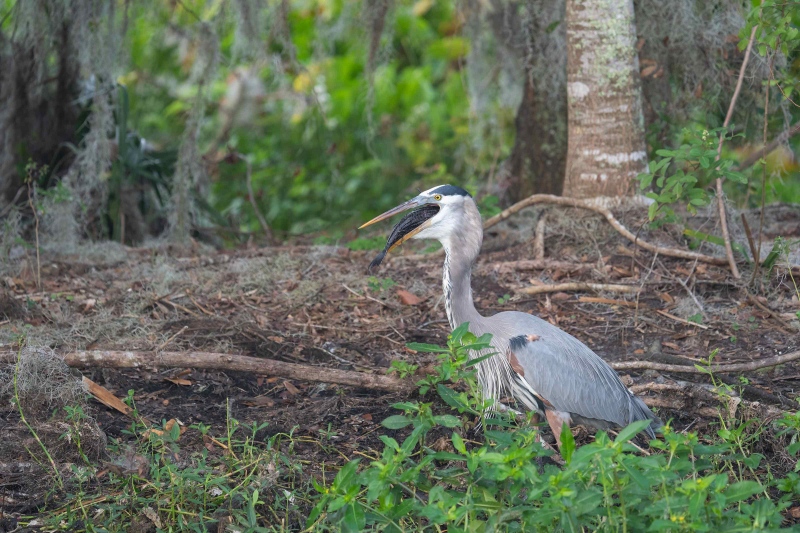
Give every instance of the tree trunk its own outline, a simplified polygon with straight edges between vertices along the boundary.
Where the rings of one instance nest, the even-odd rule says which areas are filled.
[[[631,0],[566,0],[567,37],[568,149],[564,190],[565,195],[580,198],[606,197],[615,198],[635,195],[636,190],[634,178],[646,168],[646,153],[633,4]]]
[[[533,194],[551,194],[560,195],[563,187],[564,179],[565,159],[567,150],[563,116],[558,116],[565,110],[565,106],[556,106],[552,101],[548,104],[548,99],[562,98],[567,95],[544,95],[537,89],[533,75],[529,71],[524,83],[523,98],[518,109],[515,121],[516,138],[512,152],[507,163],[509,173],[507,187],[509,200],[514,203]]]

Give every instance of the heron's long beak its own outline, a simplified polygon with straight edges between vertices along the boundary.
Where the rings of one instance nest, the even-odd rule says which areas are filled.
[[[357,229],[361,229],[391,217],[402,212],[418,207],[427,203],[426,199],[417,197],[412,199],[391,209],[363,224]]]

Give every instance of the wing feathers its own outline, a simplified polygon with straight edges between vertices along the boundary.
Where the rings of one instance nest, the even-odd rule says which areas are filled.
[[[617,426],[625,426],[635,421],[649,419],[654,421],[646,431],[653,438],[653,429],[660,427],[661,423],[640,398],[634,396],[623,384],[616,373],[597,355],[575,338],[549,324],[544,323],[556,333],[539,331],[538,334],[518,335],[508,339],[508,360],[518,382],[514,384],[512,392],[529,408],[541,410],[545,407],[543,400],[551,404],[556,410],[574,414],[575,418],[607,430],[610,422]],[[536,401],[530,400],[531,392]]]

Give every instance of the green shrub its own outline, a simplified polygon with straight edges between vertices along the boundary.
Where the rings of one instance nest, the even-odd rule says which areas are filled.
[[[722,432],[719,441],[706,445],[693,433],[678,433],[666,427],[662,438],[651,441],[651,455],[643,455],[630,441],[648,422],[637,422],[621,430],[615,439],[600,431],[593,442],[577,448],[568,429],[561,434],[563,467],[547,459],[553,454],[539,443],[535,428],[517,425],[506,415],[489,415],[486,404],[476,395],[477,385],[468,354],[488,347],[488,336],[478,339],[466,332],[466,324],[452,333],[446,349],[428,345],[410,345],[412,349],[439,352],[441,360],[437,373],[419,382],[422,393],[434,390],[452,410],[446,413],[435,413],[433,403],[403,402],[394,405],[404,413],[388,417],[382,424],[391,431],[411,426],[411,432],[400,442],[388,434],[380,437],[385,446],[379,458],[364,466],[356,459],[344,465],[330,486],[314,485],[320,496],[306,524],[312,530],[459,531],[780,531],[782,512],[800,493],[800,477],[794,472],[779,480],[763,473],[763,455],[747,453],[740,443],[745,425]],[[798,414],[786,415],[778,424],[796,441],[800,422]],[[478,416],[482,424],[484,442],[472,442],[464,431]],[[431,441],[445,429],[453,429],[445,450]],[[795,442],[788,450],[796,455],[800,446]]]

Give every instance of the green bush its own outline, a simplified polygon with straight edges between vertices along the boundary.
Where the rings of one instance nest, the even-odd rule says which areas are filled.
[[[385,446],[379,458],[362,467],[359,460],[350,461],[339,472],[330,486],[314,485],[320,496],[307,524],[311,530],[361,531],[367,529],[387,531],[665,531],[779,531],[782,521],[781,512],[800,495],[800,476],[794,471],[779,479],[764,473],[763,455],[747,453],[740,443],[746,425],[720,431],[720,438],[712,444],[704,444],[695,433],[678,433],[666,427],[662,438],[650,442],[651,455],[643,455],[630,441],[648,422],[637,422],[621,430],[614,439],[604,432],[598,433],[594,441],[578,448],[568,429],[561,434],[563,467],[547,459],[553,454],[540,444],[535,428],[517,425],[507,416],[486,417],[485,405],[475,394],[477,387],[468,352],[487,348],[489,337],[475,338],[462,326],[450,336],[447,349],[426,345],[412,345],[413,349],[439,352],[442,360],[437,373],[419,383],[423,392],[434,389],[452,411],[436,414],[432,403],[404,402],[394,405],[404,413],[391,416],[382,423],[387,429],[414,428],[401,442],[386,434],[380,437]],[[778,424],[796,440],[800,423],[800,414],[786,415]],[[477,415],[482,423],[484,442],[473,442],[464,435]],[[433,447],[433,437],[453,428],[447,448]],[[795,443],[788,450],[796,455],[800,445]],[[467,392],[457,392],[455,384]]]

